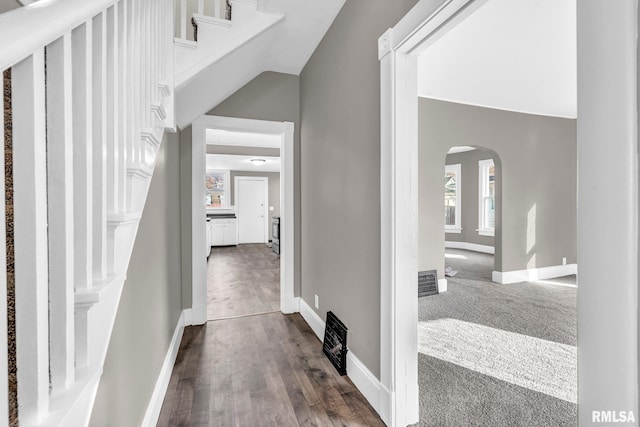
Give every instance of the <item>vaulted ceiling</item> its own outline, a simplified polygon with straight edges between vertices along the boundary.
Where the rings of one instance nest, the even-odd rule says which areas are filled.
[[[577,113],[576,40],[576,0],[485,0],[483,4],[465,19],[430,45],[419,57],[419,69],[418,90],[419,96],[499,109],[551,116],[575,118]]]

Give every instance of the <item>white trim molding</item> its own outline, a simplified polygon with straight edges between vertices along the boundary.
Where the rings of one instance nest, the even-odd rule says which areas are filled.
[[[448,284],[447,279],[443,278],[442,279],[438,279],[438,293],[442,293],[447,291],[448,289]]]
[[[450,225],[445,224],[445,232],[457,233],[461,233],[462,230],[461,225],[461,191],[462,187],[461,182],[461,164],[459,163],[457,164],[445,165],[445,175],[448,174],[453,173],[455,177],[455,215],[454,219],[455,223],[456,224]]]
[[[388,392],[389,402],[379,413],[386,425],[393,427],[414,424],[419,421],[418,355],[417,333],[406,333],[416,329],[418,320],[417,277],[418,231],[418,184],[418,105],[416,101],[417,93],[418,55],[431,43],[486,2],[486,0],[451,0],[443,1],[421,0],[392,28],[386,31],[379,39],[378,50],[380,63],[381,149],[380,192],[386,196],[380,206],[381,232],[380,382]]]
[[[186,310],[183,310],[178,321],[161,369],[157,380],[142,423],[141,427],[152,427],[156,426],[159,418],[162,406],[171,377],[185,327],[185,320],[187,316]]]
[[[445,233],[460,234],[461,234],[462,230],[462,228],[445,228]]]
[[[445,241],[445,248],[461,249],[478,252],[489,254],[495,254],[495,247],[491,246],[465,242]]]
[[[560,265],[505,272],[493,271],[492,274],[492,281],[501,284],[507,284],[532,281],[552,279],[577,274],[577,264],[569,264],[565,265]]]
[[[390,401],[389,392],[352,351],[348,351],[347,356],[347,375],[356,387],[364,396],[378,414],[380,414],[382,404],[387,405]],[[318,315],[304,300],[300,298],[300,313],[304,319],[309,325],[321,342],[324,338],[325,322]]]
[[[638,36],[637,1],[613,2],[587,0],[577,2],[578,83],[577,156],[580,161],[577,180],[578,198],[577,257],[580,268],[578,294],[578,381],[578,420],[581,426],[591,423],[592,410],[611,404],[638,411],[638,178]],[[381,417],[388,426],[398,427],[419,422],[418,403],[417,334],[406,332],[415,330],[417,322],[417,185],[418,110],[417,95],[417,57],[421,51],[484,4],[487,0],[420,0],[399,22],[379,39],[381,129],[380,186],[384,201],[381,205],[381,252],[380,381],[390,391],[389,413],[381,413]],[[592,191],[607,184],[607,191]],[[607,282],[606,293],[601,287]]]
[[[188,324],[204,324],[207,319],[207,291],[206,274],[207,262],[205,257],[206,241],[205,236],[206,221],[206,211],[204,203],[204,186],[206,147],[206,129],[216,129],[263,134],[280,135],[282,139],[280,152],[281,162],[281,177],[280,181],[281,203],[280,209],[282,241],[280,259],[280,291],[281,311],[286,314],[297,312],[294,293],[294,252],[294,196],[294,124],[290,122],[280,122],[204,115],[193,122],[192,127],[191,216],[191,226],[192,276],[192,305]]]
[[[491,197],[487,195],[489,191],[489,171],[492,166],[495,172],[495,165],[493,159],[478,160],[478,175],[479,173],[478,182],[478,227],[477,231],[480,236],[494,236],[495,232],[495,225],[493,228],[485,227],[486,217],[485,219],[484,200]],[[494,223],[495,221],[495,196],[493,197],[494,209]]]

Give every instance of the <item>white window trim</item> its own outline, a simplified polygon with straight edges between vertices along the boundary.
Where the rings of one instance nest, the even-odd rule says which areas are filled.
[[[479,235],[484,236],[495,236],[495,228],[483,228],[484,220],[484,210],[483,201],[486,188],[485,189],[486,179],[486,171],[488,170],[488,166],[495,166],[493,159],[485,159],[478,162],[479,177],[478,196],[478,227],[477,231]],[[495,195],[494,197],[494,204],[495,202]]]
[[[207,169],[205,173],[219,173],[224,174],[225,184],[224,196],[225,200],[225,205],[220,207],[211,207],[207,205],[206,206],[207,211],[211,211],[226,210],[231,208],[230,199],[230,170],[212,169]]]
[[[455,221],[454,225],[444,225],[445,233],[461,233],[462,229],[461,224],[461,164],[453,164],[451,165],[445,165],[445,174],[451,172],[455,173],[456,177],[456,202]]]

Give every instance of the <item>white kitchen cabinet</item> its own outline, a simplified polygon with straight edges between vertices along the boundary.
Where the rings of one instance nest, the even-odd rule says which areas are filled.
[[[222,219],[213,218],[209,221],[212,225],[211,236],[211,246],[222,246],[237,245],[237,218],[220,218]]]
[[[207,220],[206,223],[206,254],[207,258],[210,255],[212,243],[212,234],[213,224],[209,221],[211,220]]]

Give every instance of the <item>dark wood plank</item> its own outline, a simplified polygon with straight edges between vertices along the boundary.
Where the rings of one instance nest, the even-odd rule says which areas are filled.
[[[212,320],[268,312],[278,311],[280,303],[280,269],[279,256],[264,244],[245,244],[231,247],[213,247],[208,260],[207,285],[208,286],[207,309],[208,319]]]
[[[205,325],[186,327],[159,419],[158,426],[270,426],[380,426],[384,425],[376,413],[347,377],[341,377],[322,353],[322,344],[299,314],[284,315],[279,312],[254,316],[212,321]],[[237,293],[227,292],[225,298],[241,298],[248,295],[246,287],[238,285],[238,273],[232,269],[243,268],[243,276],[255,281],[262,280],[260,268],[268,269],[271,261],[260,260],[261,248],[248,248],[244,251],[227,251],[226,270],[218,273],[234,284]],[[258,299],[266,296],[269,291],[254,292]],[[251,262],[251,252],[258,255],[256,262]]]

